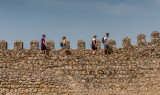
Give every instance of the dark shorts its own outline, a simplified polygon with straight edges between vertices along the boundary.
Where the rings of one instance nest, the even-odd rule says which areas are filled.
[[[97,50],[97,46],[96,48],[93,44],[92,49],[93,50]]]
[[[46,50],[46,46],[41,46],[41,50]]]

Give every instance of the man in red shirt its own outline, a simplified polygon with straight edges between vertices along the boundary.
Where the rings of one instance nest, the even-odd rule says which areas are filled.
[[[42,52],[44,52],[45,56],[47,56],[46,49],[45,39],[45,35],[43,35],[41,41],[41,50],[38,55]]]

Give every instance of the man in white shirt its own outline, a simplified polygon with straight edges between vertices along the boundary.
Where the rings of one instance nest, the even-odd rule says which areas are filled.
[[[106,49],[107,51],[107,55],[109,51],[108,39],[109,35],[109,33],[106,33],[106,36],[104,38],[104,56],[105,54]]]

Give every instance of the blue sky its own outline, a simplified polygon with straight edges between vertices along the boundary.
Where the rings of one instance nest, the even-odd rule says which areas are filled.
[[[137,36],[142,33],[146,35],[148,41],[150,41],[150,36],[151,32],[155,30],[160,31],[160,0],[0,0],[0,40],[6,40],[8,43],[8,49],[14,49],[13,44],[15,40],[22,40],[24,43],[24,48],[29,49],[31,40],[36,40],[40,41],[42,34],[46,34],[46,40],[53,40],[55,43],[55,48],[58,49],[60,48],[59,44],[63,36],[66,36],[68,40],[70,40],[71,44],[71,48],[77,48],[77,40],[86,40],[86,47],[90,49],[90,45],[93,35],[96,34],[98,39],[102,40],[101,39],[107,32],[111,34],[109,39],[115,39],[118,47],[122,47],[122,39],[127,36],[131,38],[133,46],[137,43]]]

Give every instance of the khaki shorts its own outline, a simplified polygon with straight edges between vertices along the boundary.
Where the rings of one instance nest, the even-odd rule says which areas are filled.
[[[104,49],[107,50],[109,49],[109,45],[107,44],[108,45],[104,45]]]

